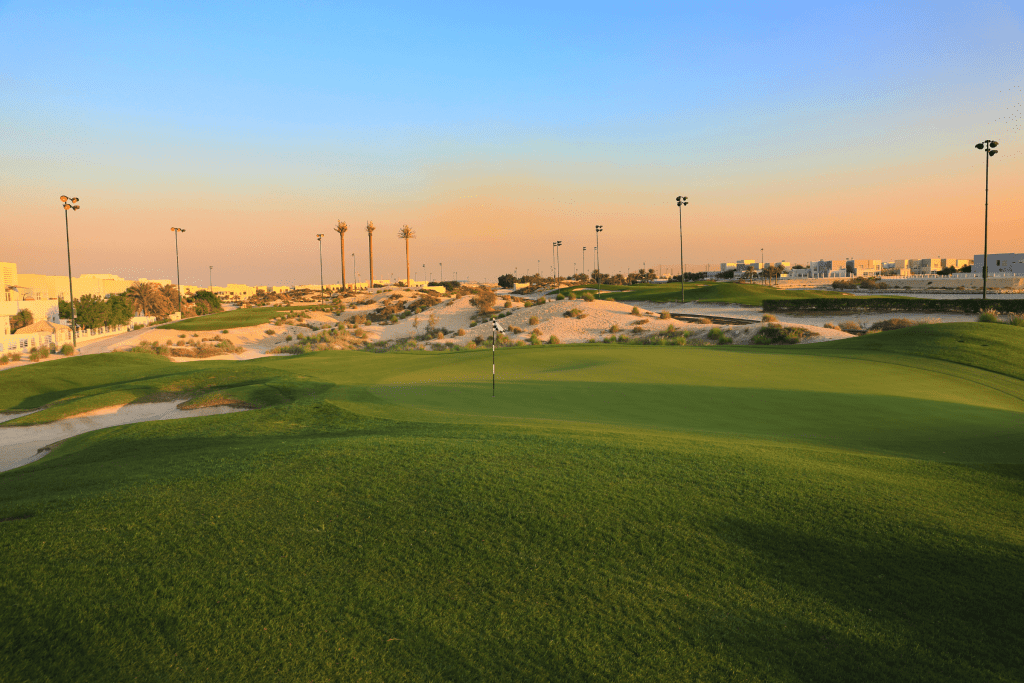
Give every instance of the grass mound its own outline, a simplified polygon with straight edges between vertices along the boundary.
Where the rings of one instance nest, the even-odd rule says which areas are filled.
[[[781,290],[762,285],[725,282],[727,283],[686,283],[686,301],[696,301],[710,303],[731,303],[752,306],[761,306],[765,299],[837,298],[847,296],[839,292],[806,290],[802,291]],[[676,302],[680,301],[680,287],[678,283],[644,285],[640,284],[627,286],[615,285],[602,285],[600,298],[617,301]],[[574,287],[557,291],[569,293]]]
[[[321,307],[318,305],[295,306],[259,307],[241,309],[220,313],[196,317],[164,324],[162,328],[185,331],[207,331],[232,329],[269,323],[273,319],[284,313]]]

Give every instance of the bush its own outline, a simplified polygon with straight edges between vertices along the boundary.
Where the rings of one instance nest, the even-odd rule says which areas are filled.
[[[582,296],[583,300],[584,300],[588,302],[592,302],[595,300],[595,296],[591,293],[589,292],[585,292]]]
[[[66,343],[60,348],[60,353],[65,356],[70,356],[74,355],[75,351],[74,346],[70,343]]]
[[[760,331],[751,340],[752,344],[760,345],[793,344],[799,343],[802,339],[817,336],[819,334],[799,327],[791,327],[787,328],[777,323],[769,323],[761,327]]]
[[[524,307],[527,308],[531,307],[535,304],[530,300],[524,300]]]
[[[708,333],[708,338],[714,340],[719,345],[724,345],[731,344],[733,340],[729,337],[718,327],[713,327]]]
[[[620,331],[620,327],[616,324],[614,324],[609,328],[609,332],[614,333],[616,333]]]
[[[471,328],[477,326],[477,321],[472,321],[471,320],[470,325]]]
[[[830,329],[838,330],[842,329],[839,326],[832,323],[825,323],[823,327]]]
[[[31,350],[29,354],[29,360],[35,362],[47,358],[49,355],[49,350],[44,347],[38,347]]]
[[[637,316],[641,315],[639,310],[637,306],[634,306],[631,311],[631,315]]]
[[[549,344],[555,345],[560,344],[560,341],[558,337],[552,334],[549,338]]]
[[[998,312],[992,309],[989,309],[981,311],[978,317],[978,322],[987,323],[998,323],[999,321]]]
[[[1010,314],[1007,323],[1013,326],[1024,327],[1024,314]]]
[[[461,328],[459,330],[458,328],[457,335],[460,336],[465,336],[467,333],[465,329]]]
[[[541,304],[545,304],[546,302],[546,298],[544,297],[539,297],[536,301],[535,303],[539,305]]]
[[[838,298],[793,299],[765,299],[762,303],[762,309],[767,312],[807,311],[892,312],[917,312],[934,313],[938,312],[978,314],[986,308],[1003,313],[1024,313],[1024,299],[1011,299],[996,301],[976,299],[917,299],[906,297],[883,298],[879,297],[844,297]]]
[[[540,322],[537,316],[532,316],[529,318],[529,322],[528,324],[532,325],[536,325]]]
[[[762,322],[778,322],[778,321],[777,317],[771,314],[770,314],[765,313],[762,317]]]
[[[671,314],[667,311],[662,311],[660,314],[660,318],[663,319],[671,319]]]
[[[563,294],[559,293],[556,297],[556,300],[565,300],[565,296]]]
[[[268,329],[263,332],[267,335],[273,335],[277,333],[274,330]]]
[[[467,349],[473,349],[477,348],[477,344],[472,341],[470,341],[465,344],[464,348]]]
[[[916,323],[906,318],[892,318],[887,320],[876,322],[870,326],[869,331],[887,331],[915,326]]]
[[[845,321],[839,324],[839,329],[850,334],[860,334],[864,331],[859,323],[855,321]]]
[[[503,307],[507,309],[512,307],[512,303],[510,300],[506,300]]]
[[[572,292],[570,292],[567,298],[570,300],[576,300],[577,298],[576,294]]]
[[[221,330],[221,333],[226,334],[228,333],[228,330]]]
[[[540,345],[541,343],[539,337],[535,331],[531,336],[529,341],[531,345]]]
[[[573,318],[580,319],[587,317],[587,313],[586,315],[581,309],[575,308],[567,311],[562,315],[565,317],[569,317]]]

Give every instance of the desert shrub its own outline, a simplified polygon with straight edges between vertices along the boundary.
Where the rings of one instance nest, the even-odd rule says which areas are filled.
[[[510,330],[513,334],[519,334],[523,333],[523,329],[517,326],[512,326],[511,325]]]
[[[556,300],[565,300],[565,296],[563,294],[559,293],[556,297]]]
[[[524,304],[524,308],[528,308],[533,306],[534,302],[530,300],[524,300],[523,303]]]
[[[639,310],[637,306],[634,306],[631,311],[631,315],[637,316],[641,315]]]
[[[4,365],[9,363],[10,362],[8,358],[7,354],[0,354],[0,365]]]
[[[708,335],[709,339],[714,340],[719,345],[726,345],[732,343],[732,339],[726,335],[724,331],[717,327],[714,327],[709,330]]]
[[[698,324],[703,324],[708,325],[712,324],[712,323],[711,319],[703,317],[702,318],[698,318],[696,322]]]
[[[558,337],[552,334],[549,338],[548,343],[551,344],[555,345],[560,344],[560,341]]]
[[[476,293],[469,301],[482,313],[492,312],[497,297],[494,292],[489,289],[481,288]]]
[[[47,349],[41,347],[37,348],[33,348],[30,352],[28,357],[30,361],[36,362],[44,358],[48,357],[49,354]]]
[[[577,308],[573,308],[562,315],[565,317],[569,317],[579,319],[581,319],[588,316],[582,310]]]
[[[614,324],[609,328],[609,332],[613,333],[617,333],[620,331],[620,327],[616,324]]]
[[[186,344],[186,342],[182,340],[178,340],[180,341],[176,342],[175,346],[179,347],[187,345]]]
[[[985,309],[987,310],[982,310],[979,314],[977,321],[984,323],[995,323],[999,322],[999,319],[997,311],[990,309]]]
[[[70,343],[66,343],[60,348],[60,353],[65,356],[70,356],[74,355],[75,350],[73,345]]]
[[[762,317],[762,322],[778,322],[777,317],[771,314],[765,313]]]
[[[529,341],[531,345],[537,345],[541,344],[538,334],[535,331],[531,336]]]
[[[531,316],[529,319],[528,324],[532,325],[536,325],[540,322],[537,316]]]
[[[471,328],[477,326],[477,321],[472,321],[471,320],[470,325]]]
[[[591,302],[595,300],[595,296],[591,293],[589,292],[585,292],[582,296],[583,300],[588,301],[586,302]]]
[[[671,319],[671,314],[667,311],[662,311],[660,314],[660,318],[663,319]]]
[[[845,321],[839,324],[839,329],[845,332],[852,334],[859,334],[863,333],[863,329],[859,323],[855,321]]]
[[[22,360],[22,356],[20,352],[8,352],[7,356],[11,362],[18,362]]]
[[[276,334],[276,333],[274,330],[268,329],[263,332],[268,336]]]
[[[877,322],[871,325],[868,331],[886,331],[914,326],[916,323],[906,318],[893,318],[886,320]]]
[[[286,335],[285,340],[285,341],[289,341],[289,342],[293,340],[293,337],[290,335]]]
[[[567,298],[570,300],[576,300],[577,298],[576,294],[572,292],[570,292]]]
[[[178,337],[183,339],[187,336],[183,333],[181,334],[179,334]]]
[[[477,348],[477,344],[473,341],[470,341],[465,344],[464,348],[469,349],[473,349]]]
[[[842,329],[839,326],[832,323],[825,323],[823,327],[830,329],[838,330]]]
[[[465,336],[467,333],[465,329],[461,328],[457,331],[457,335],[460,336]]]
[[[539,297],[536,301],[535,303],[539,305],[540,304],[545,304],[546,302],[546,298],[544,297]]]
[[[485,341],[483,337],[478,335],[478,336],[474,337],[473,342],[478,345],[483,343]]]
[[[226,334],[228,333],[228,330],[221,330],[221,333]]]
[[[512,307],[512,303],[510,300],[506,300],[503,307],[507,309]]]
[[[670,335],[675,333],[675,326],[671,324],[665,330],[666,334],[670,334]]]
[[[819,334],[799,327],[785,327],[776,323],[769,323],[761,327],[760,331],[751,339],[751,344],[762,345],[787,344],[794,344],[799,343],[802,339],[817,336]]]
[[[1024,327],[1024,314],[1010,314],[1007,321],[1012,326]]]
[[[516,347],[522,347],[526,345],[526,342],[523,340],[518,340],[515,344]]]

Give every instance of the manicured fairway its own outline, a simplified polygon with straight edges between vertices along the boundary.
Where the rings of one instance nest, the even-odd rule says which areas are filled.
[[[1024,330],[997,325],[951,323],[787,349],[590,345],[499,350],[497,397],[491,398],[490,353],[326,353],[255,361],[174,364],[158,357],[125,354],[71,358],[0,374],[0,410],[52,407],[20,419],[40,421],[127,397],[217,394],[267,407],[245,413],[117,428],[71,439],[43,460],[0,477],[0,664],[11,680],[549,680],[1010,681],[1024,678],[1024,530]]]
[[[766,298],[777,299],[832,298],[846,296],[853,296],[839,292],[811,290],[782,290],[761,285],[732,283],[686,283],[686,301],[696,301],[710,303],[732,303],[759,307]],[[679,302],[681,295],[679,283],[624,285],[603,285],[599,298],[620,301]],[[566,294],[579,288],[574,285],[556,291]],[[597,295],[596,289],[593,294]]]
[[[239,309],[176,321],[162,325],[163,328],[186,331],[209,331],[223,329],[229,329],[264,324],[281,314],[318,307],[318,305],[299,305],[295,306],[261,307]]]

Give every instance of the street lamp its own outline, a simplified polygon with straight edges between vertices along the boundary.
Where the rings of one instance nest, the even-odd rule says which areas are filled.
[[[209,279],[210,291],[212,294],[212,270],[213,266],[209,266]]]
[[[681,281],[681,299],[684,304],[685,302],[685,270],[683,258],[683,240],[681,222],[681,208],[688,204],[687,197],[683,196],[677,196],[676,201],[679,208],[679,222],[680,244],[680,253],[681,273],[680,277]]]
[[[998,142],[991,140],[987,140],[974,146],[978,149],[986,152],[986,175],[985,198],[985,212],[984,245],[983,268],[983,300],[987,299],[987,224],[988,204],[989,182],[989,159],[999,152],[994,148],[998,146]]]
[[[175,234],[176,267],[179,308],[179,314],[183,313],[182,312],[180,279],[180,263],[178,253],[178,232],[183,233],[186,229],[179,229],[175,227],[170,228]]]
[[[595,255],[597,275],[597,281],[598,299],[600,296],[600,279],[599,250],[599,235],[603,230],[603,226],[597,225],[595,228],[596,236]]]
[[[75,197],[69,199],[67,195],[59,197],[63,203],[63,207],[65,211],[66,225],[66,235],[68,262],[69,282],[69,292],[71,311],[71,325],[73,340],[73,346],[77,346],[77,335],[74,304],[70,253],[68,219],[68,211],[71,210],[77,211],[81,206],[78,206],[79,198]]]
[[[582,255],[583,273],[586,274],[586,267],[585,256],[586,248],[587,247],[583,246],[582,251]]]
[[[322,237],[325,235],[321,233],[317,234],[317,238],[319,247],[320,269],[321,289],[321,303],[323,306],[324,300],[323,268],[322,253]]]
[[[443,282],[443,263],[440,263],[439,261],[440,275],[440,281]]]

